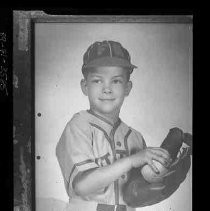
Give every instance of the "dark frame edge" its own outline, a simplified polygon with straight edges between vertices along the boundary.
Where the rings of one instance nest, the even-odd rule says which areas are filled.
[[[34,23],[74,23],[72,22],[79,23],[104,23],[102,22],[109,23],[161,23],[192,23],[193,21],[193,14],[191,15],[69,15],[51,15],[47,14],[43,11],[21,11],[15,10],[14,13],[20,13],[24,15],[29,17]]]
[[[20,52],[24,53],[23,58],[25,58],[25,63],[29,63],[29,69],[28,69],[30,77],[31,83],[31,90],[26,90],[26,92],[31,92],[31,97],[30,101],[31,105],[31,112],[30,119],[31,125],[30,129],[31,137],[31,166],[32,184],[31,182],[32,187],[31,194],[32,192],[31,200],[32,210],[34,211],[36,210],[35,205],[36,205],[35,200],[35,148],[35,108],[34,104],[35,98],[35,74],[34,65],[35,59],[34,52],[35,46],[34,42],[35,26],[36,23],[166,23],[189,24],[193,24],[193,15],[106,15],[49,15],[41,11],[25,11],[13,10],[13,16],[27,20],[27,27],[26,31],[28,39],[26,41],[26,45],[28,46],[28,50],[23,50]],[[18,42],[14,35],[13,42]]]

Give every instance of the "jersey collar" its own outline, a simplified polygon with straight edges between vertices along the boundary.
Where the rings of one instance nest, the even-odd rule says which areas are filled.
[[[113,128],[117,128],[120,124],[121,123],[121,119],[119,117],[118,119],[114,124],[109,121],[103,117],[97,114],[93,111],[91,110],[87,110],[88,113],[92,115],[106,123],[113,127]]]

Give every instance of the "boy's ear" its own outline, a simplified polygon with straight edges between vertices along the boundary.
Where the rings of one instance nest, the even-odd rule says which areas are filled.
[[[82,79],[80,83],[80,84],[83,94],[87,96],[88,92],[87,91],[87,81],[84,79]]]
[[[128,81],[126,86],[125,95],[128,96],[132,88],[132,82],[130,81]]]

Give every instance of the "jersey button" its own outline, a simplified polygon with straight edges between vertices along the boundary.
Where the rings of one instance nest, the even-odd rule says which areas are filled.
[[[121,142],[118,141],[117,144],[117,146],[121,147],[119,146],[121,146]]]
[[[124,179],[125,179],[125,175],[122,175],[121,178]]]

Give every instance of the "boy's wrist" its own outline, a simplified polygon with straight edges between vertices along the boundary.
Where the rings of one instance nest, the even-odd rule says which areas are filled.
[[[132,156],[128,156],[127,158],[126,156],[126,159],[128,167],[128,171],[132,169],[133,168],[132,161]]]

